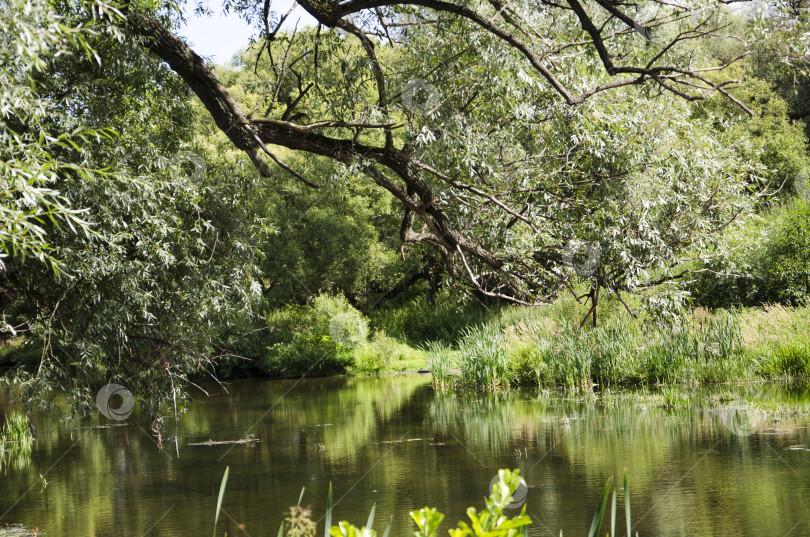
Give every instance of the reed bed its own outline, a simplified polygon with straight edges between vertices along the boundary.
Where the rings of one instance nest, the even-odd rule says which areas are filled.
[[[33,441],[33,436],[28,419],[24,413],[17,411],[11,411],[5,418],[2,427],[0,427],[0,471],[4,468],[9,467],[15,470],[21,469],[25,467],[29,464]]]
[[[447,369],[451,352],[447,346],[429,353],[435,381],[442,385],[452,382],[460,386],[479,387],[502,387],[512,385],[530,385],[576,389],[648,385],[699,384],[771,379],[797,379],[810,377],[810,316],[807,308],[792,310],[776,305],[754,311],[718,311],[713,313],[700,309],[673,325],[640,321],[624,316],[613,316],[597,328],[583,328],[564,319],[552,323],[547,316],[532,320],[521,318],[511,325],[501,326],[493,322],[466,329],[458,343],[458,377],[452,378]]]
[[[441,341],[433,341],[426,344],[423,348],[427,365],[432,375],[433,381],[433,386],[442,388],[449,386],[453,381],[453,377],[452,372],[454,368],[453,357],[453,352],[449,345]]]
[[[458,352],[459,362],[459,384],[477,387],[495,387],[509,385],[508,356],[500,331],[492,324],[468,327],[463,333]]]

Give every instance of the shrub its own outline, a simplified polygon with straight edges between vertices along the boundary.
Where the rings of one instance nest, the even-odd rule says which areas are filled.
[[[310,306],[293,306],[268,315],[271,344],[262,359],[263,368],[267,374],[286,377],[306,375],[319,376],[343,373],[353,362],[353,348],[366,343],[368,332],[368,322],[343,296],[319,295]]]
[[[810,298],[810,204],[799,200],[785,212],[771,231],[758,259],[759,277],[762,281],[762,291],[761,302],[780,303],[796,306]]]
[[[747,239],[758,234],[763,235],[760,244],[750,245],[747,250],[741,248],[725,259],[716,259],[707,264],[705,272],[687,286],[697,305],[715,308],[738,306],[752,306],[768,304],[779,304],[798,306],[810,300],[810,204],[797,198],[792,203],[765,215],[765,229],[761,234],[757,227],[763,225],[753,221],[744,231]]]
[[[354,354],[354,365],[353,372],[358,373],[378,373],[390,365],[392,358],[399,358],[400,353],[399,348],[400,344],[393,338],[389,336],[383,331],[378,331],[373,334],[370,342],[361,345],[356,348]]]
[[[465,328],[485,321],[488,314],[480,305],[473,303],[463,304],[454,299],[448,294],[441,294],[435,304],[430,305],[423,295],[396,307],[389,307],[369,313],[372,327],[376,330],[383,330],[388,334],[400,340],[407,340],[416,344],[439,340],[451,344],[455,343],[462,335]]]

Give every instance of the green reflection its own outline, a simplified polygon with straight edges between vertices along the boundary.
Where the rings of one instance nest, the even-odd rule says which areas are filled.
[[[412,535],[414,528],[407,512],[429,505],[445,513],[448,523],[464,519],[466,507],[480,504],[498,468],[519,468],[529,487],[526,510],[534,522],[529,535],[585,535],[606,479],[627,472],[636,528],[640,536],[713,535],[743,536],[782,535],[810,513],[805,498],[810,497],[810,439],[807,432],[810,399],[806,386],[756,385],[578,396],[541,392],[435,391],[424,376],[403,375],[367,378],[242,382],[227,385],[228,393],[213,387],[209,398],[199,393],[159,451],[149,433],[149,420],[136,414],[122,424],[98,416],[71,424],[36,416],[37,434],[25,465],[6,465],[0,487],[0,524],[17,523],[55,535],[158,535],[175,537],[210,534],[223,469],[230,465],[230,478],[217,531],[231,535],[274,535],[305,485],[304,508],[311,507],[314,520],[323,514],[330,481],[335,491],[335,520],[363,521],[374,503],[380,520],[393,516],[391,536]],[[237,440],[253,433],[260,442],[253,445],[190,446],[196,442]]]

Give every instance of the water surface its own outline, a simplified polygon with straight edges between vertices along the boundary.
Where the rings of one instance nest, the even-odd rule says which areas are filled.
[[[803,413],[747,422],[716,406],[763,398],[776,409],[810,402],[808,389],[761,385],[684,391],[670,409],[630,396],[596,400],[533,392],[491,393],[435,393],[427,377],[406,375],[368,378],[235,382],[207,397],[198,394],[177,427],[179,456],[170,438],[161,452],[148,433],[148,420],[135,412],[123,426],[100,428],[114,423],[100,416],[65,424],[53,418],[36,418],[38,433],[28,465],[0,469],[0,524],[21,524],[50,536],[142,536],[185,537],[211,534],[219,484],[226,465],[231,469],[218,535],[275,536],[288,507],[296,503],[302,487],[306,487],[303,503],[312,506],[316,520],[322,515],[330,480],[335,490],[335,517],[362,525],[375,503],[379,530],[393,516],[393,536],[407,536],[415,529],[407,511],[427,505],[447,514],[443,528],[464,518],[467,506],[481,507],[491,479],[501,467],[519,468],[530,486],[527,502],[532,536],[585,536],[605,480],[627,471],[635,532],[648,537],[701,536],[810,536],[810,417]],[[254,433],[259,442],[251,446],[190,446],[193,442],[235,440]]]

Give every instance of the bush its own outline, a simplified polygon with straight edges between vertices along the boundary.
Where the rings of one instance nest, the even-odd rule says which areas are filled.
[[[803,201],[798,201],[784,213],[769,235],[758,260],[759,276],[761,280],[762,294],[759,302],[778,303],[796,306],[807,301],[810,296],[810,205]]]
[[[369,374],[378,373],[390,365],[392,357],[398,359],[400,356],[399,348],[400,344],[393,338],[389,337],[384,331],[374,332],[370,342],[363,344],[355,349],[354,357],[354,365],[353,372]]]
[[[697,305],[715,308],[726,308],[734,306],[752,306],[768,304],[781,304],[795,307],[810,301],[810,204],[798,199],[788,205],[764,217],[769,221],[760,244],[754,245],[747,250],[742,250],[726,259],[712,261],[706,266],[708,270],[687,286]],[[757,224],[752,223],[746,231],[746,240],[757,233]]]
[[[268,315],[271,344],[262,359],[263,370],[269,375],[289,377],[302,375],[317,376],[340,374],[353,364],[353,349],[366,342],[368,335],[368,322],[343,296],[319,295],[310,306],[292,306]]]
[[[376,330],[383,330],[388,334],[400,340],[406,340],[418,345],[430,341],[441,341],[452,344],[456,343],[465,328],[482,322],[487,319],[488,313],[476,303],[463,304],[458,302],[447,293],[439,297],[436,304],[432,305],[422,296],[396,307],[389,307],[369,313],[372,327]]]

